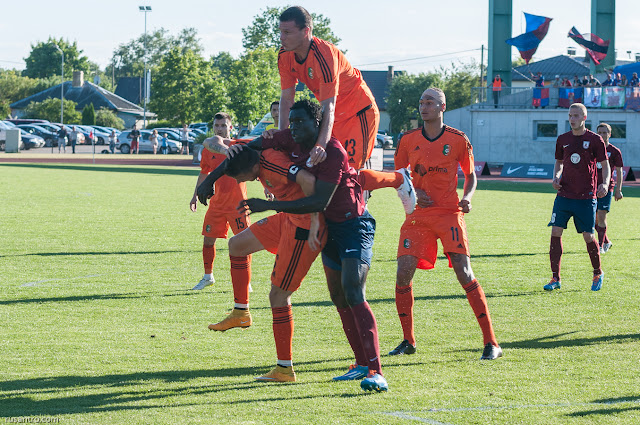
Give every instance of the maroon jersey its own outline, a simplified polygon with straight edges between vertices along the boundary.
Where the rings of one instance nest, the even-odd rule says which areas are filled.
[[[616,180],[613,174],[614,168],[619,167],[623,167],[623,161],[621,151],[616,147],[610,143],[606,146],[606,152],[611,170],[611,176],[610,180],[609,191],[611,191],[614,189]],[[597,183],[600,184],[603,182],[602,171],[600,162],[597,165],[597,170],[598,178]],[[617,176],[618,178],[622,178],[622,176]]]
[[[561,188],[558,192],[559,196],[574,199],[596,199],[597,181],[596,163],[607,159],[604,142],[600,136],[593,132],[586,130],[584,134],[580,136],[573,135],[571,131],[563,134],[558,137],[556,145],[555,159],[563,162],[563,170],[560,182]]]
[[[291,136],[290,130],[286,129],[275,133],[273,139],[263,139],[262,144],[263,148],[273,148],[288,152],[293,163],[297,166],[308,171],[320,180],[337,185],[336,190],[324,213],[326,220],[336,222],[341,222],[358,217],[363,214],[365,207],[361,187],[357,180],[357,172],[349,165],[347,153],[341,143],[333,137],[328,141],[325,151],[328,157],[322,162],[312,167],[307,167],[306,162],[310,155],[310,151],[303,151],[300,145],[296,143]]]

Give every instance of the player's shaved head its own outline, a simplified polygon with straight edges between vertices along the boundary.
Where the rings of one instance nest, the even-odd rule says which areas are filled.
[[[421,97],[430,97],[434,100],[442,104],[446,104],[446,97],[444,93],[441,89],[434,87],[432,87],[427,89],[423,92]]]
[[[587,115],[587,108],[581,103],[574,103],[570,106],[570,110],[573,109],[577,109],[581,111],[583,116],[586,117]]]
[[[300,6],[292,6],[287,9],[280,15],[279,19],[281,22],[285,22],[294,21],[296,26],[300,29],[307,27],[313,30],[313,21],[311,16],[309,12],[304,8]]]
[[[219,112],[214,115],[214,121],[217,120],[225,120],[230,124],[232,124],[232,120],[230,115],[228,113],[224,112]]]
[[[597,130],[600,130],[602,128],[606,128],[607,132],[610,133],[612,132],[611,127],[608,123],[601,122],[597,127]]]

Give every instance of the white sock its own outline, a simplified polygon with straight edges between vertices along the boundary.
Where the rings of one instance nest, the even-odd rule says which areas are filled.
[[[208,273],[210,274],[204,274],[204,277],[202,278],[209,280],[213,280],[213,276],[212,273]]]
[[[248,309],[248,304],[244,304],[236,303],[234,304],[234,308]]]
[[[277,363],[279,366],[286,367],[292,367],[292,360],[278,360]]]

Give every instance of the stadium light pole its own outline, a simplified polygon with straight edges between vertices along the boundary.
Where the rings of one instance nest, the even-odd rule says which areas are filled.
[[[148,85],[147,78],[147,13],[152,11],[151,6],[139,6],[139,11],[144,12],[145,19],[144,34],[144,73],[143,77],[144,87],[144,109],[143,124],[143,128],[146,129],[146,118],[147,100],[148,96],[147,89]]]
[[[61,98],[60,96],[61,102],[61,118],[60,122],[63,126],[64,124],[64,120],[63,116],[64,112],[63,100],[64,90],[63,86],[64,84],[64,52],[57,44],[53,46],[55,46],[57,50],[61,53]],[[52,154],[53,152],[53,143],[51,143],[52,149]]]

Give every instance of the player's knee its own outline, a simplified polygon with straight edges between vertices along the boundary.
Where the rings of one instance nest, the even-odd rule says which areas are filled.
[[[229,239],[228,243],[229,255],[232,256],[240,256],[242,255],[241,250],[241,244],[238,239],[234,236]]]
[[[349,306],[354,306],[360,304],[365,301],[365,286],[358,283],[344,283],[343,287],[345,299]]]

